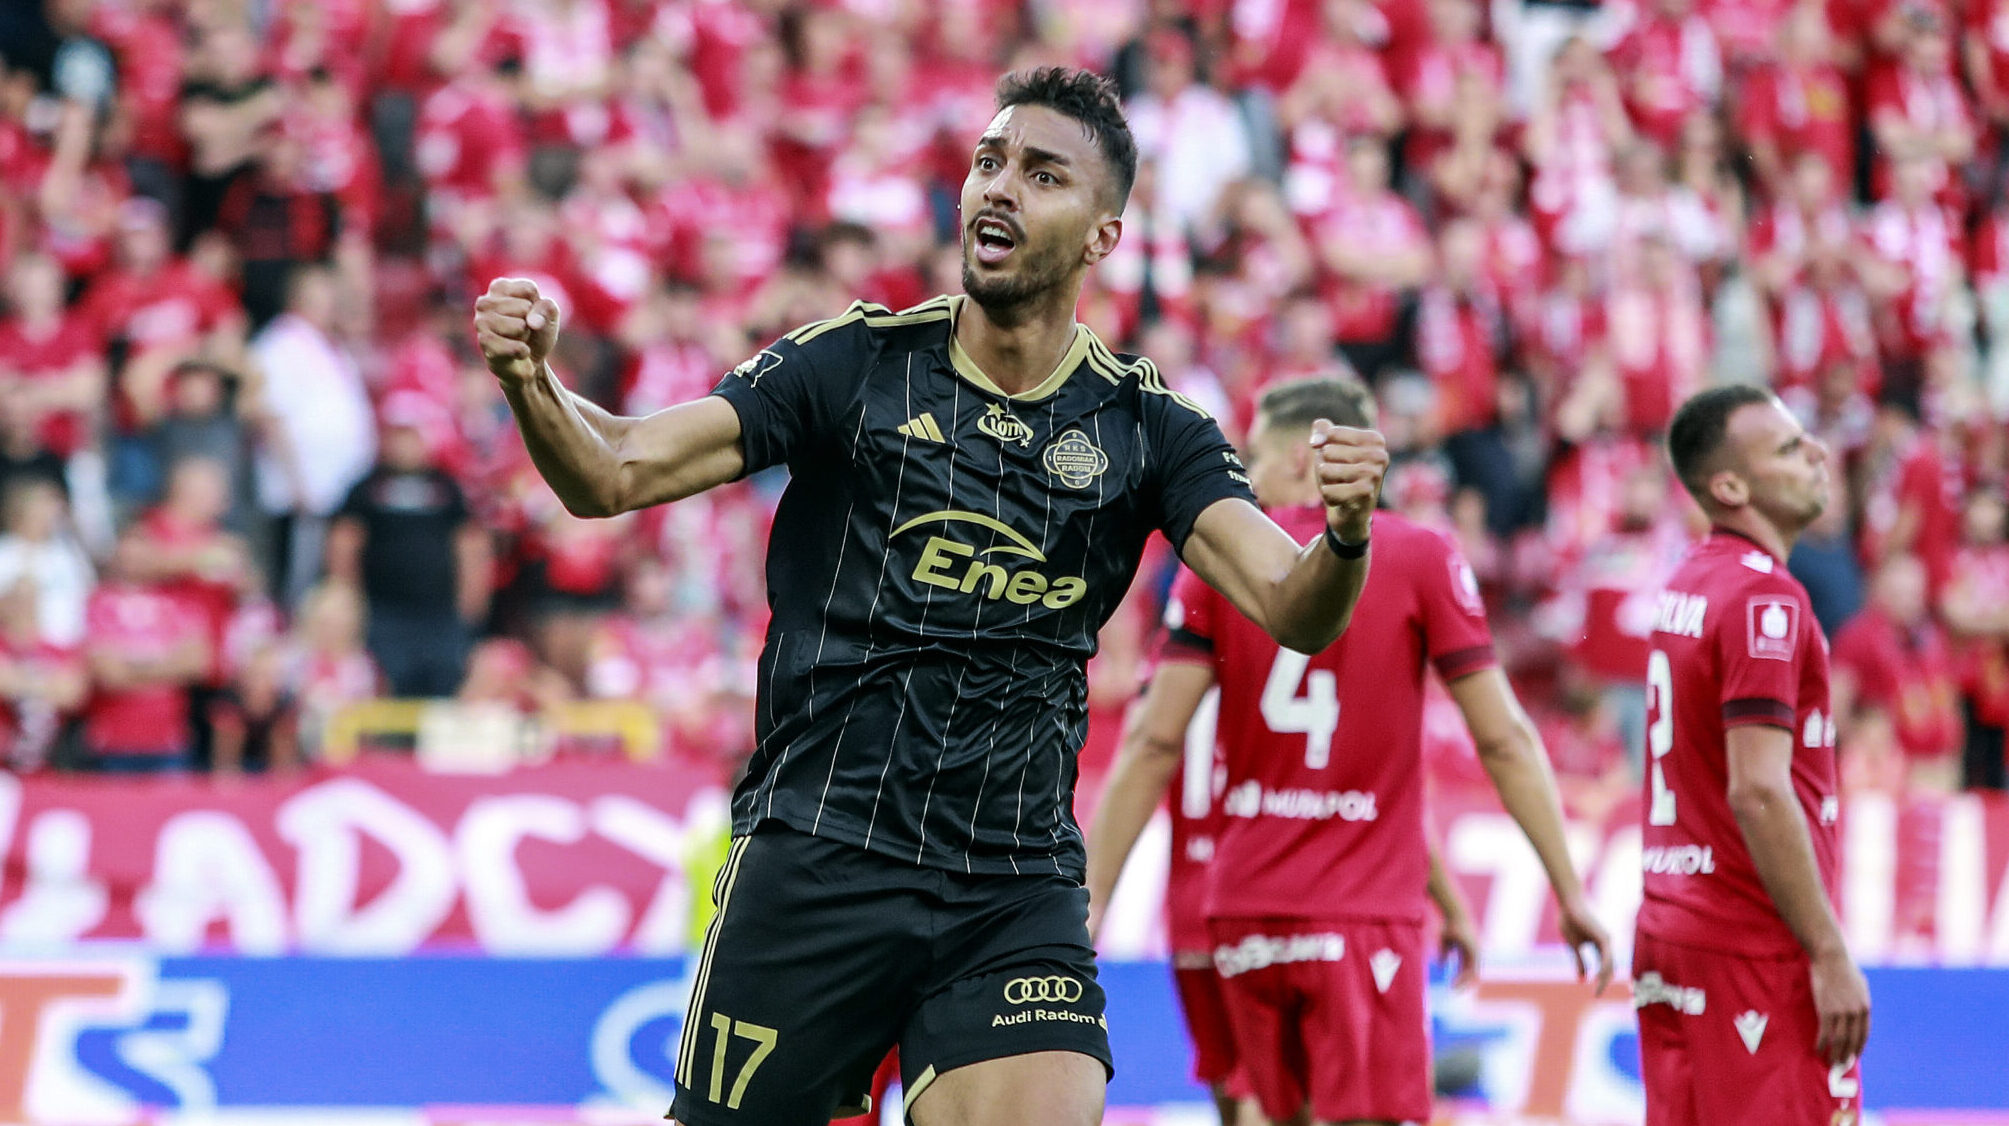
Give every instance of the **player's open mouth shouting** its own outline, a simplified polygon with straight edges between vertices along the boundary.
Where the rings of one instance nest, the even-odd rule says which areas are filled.
[[[971,227],[972,236],[975,246],[975,257],[981,264],[993,266],[1003,262],[1019,244],[1020,238],[1016,230],[1009,221],[989,212],[984,212],[977,216]]]

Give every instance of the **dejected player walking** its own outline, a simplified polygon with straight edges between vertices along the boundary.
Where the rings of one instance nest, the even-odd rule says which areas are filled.
[[[1651,639],[1641,905],[1633,966],[1649,1126],[1850,1126],[1861,1106],[1858,1064],[1870,1027],[1868,986],[1846,949],[1835,913],[1838,801],[1827,644],[1801,585],[1785,563],[1797,536],[1821,514],[1829,495],[1827,452],[1769,392],[1742,385],[1703,391],[1681,407],[1669,427],[1668,445],[1675,473],[1712,521],[1712,533],[1688,554],[1661,594]]]
[[[1591,913],[1566,845],[1560,800],[1539,739],[1498,666],[1477,585],[1460,554],[1444,535],[1385,511],[1372,520],[1378,559],[1351,627],[1337,643],[1310,657],[1276,645],[1231,614],[1212,591],[1182,573],[1168,606],[1166,651],[1137,710],[1090,830],[1089,882],[1095,910],[1102,910],[1142,826],[1160,800],[1181,737],[1206,689],[1218,683],[1218,742],[1225,776],[1204,893],[1206,921],[1235,1063],[1269,1123],[1390,1124],[1431,1118],[1431,1060],[1427,1011],[1426,890],[1443,896],[1450,881],[1434,870],[1426,830],[1422,736],[1426,674],[1434,665],[1455,697],[1503,803],[1534,845],[1557,896],[1559,929],[1587,977],[1593,960],[1600,991],[1611,974],[1607,934]],[[1371,427],[1373,403],[1364,386],[1334,379],[1282,384],[1263,395],[1245,450],[1257,492],[1286,529],[1322,519],[1302,442],[1318,417]]]
[[[1161,529],[1189,564],[1281,643],[1316,651],[1343,631],[1366,576],[1369,521],[1388,457],[1378,433],[1321,426],[1313,439],[1328,521],[1304,547],[1255,508],[1240,463],[1209,416],[1169,390],[1150,361],[1114,355],[1073,317],[1085,272],[1115,247],[1137,157],[1111,83],[1085,73],[1049,67],[1004,78],[997,113],[977,142],[962,194],[965,292],[897,313],[867,305],[791,333],[728,374],[711,396],[638,419],[613,417],[567,391],[544,362],[556,337],[558,311],[527,282],[501,278],[477,304],[476,331],[540,471],[572,512],[599,516],[678,499],[777,463],[792,471],[775,519],[767,568],[773,618],[759,669],[757,750],[734,797],[734,846],[717,884],[718,911],[700,959],[676,1065],[675,1119],[690,1126],[817,1126],[857,1102],[880,1058],[898,1044],[911,1119],[922,1126],[1097,1123],[1112,1063],[1088,932],[1082,841],[1069,807],[1086,720],[1086,659],[1133,577],[1147,535]]]

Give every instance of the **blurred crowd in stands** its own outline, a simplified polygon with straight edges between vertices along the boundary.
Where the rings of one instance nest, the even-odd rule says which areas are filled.
[[[599,522],[570,518],[536,476],[467,329],[473,297],[496,275],[531,276],[565,311],[559,371],[608,408],[638,414],[696,396],[769,338],[863,298],[898,307],[959,287],[957,188],[1001,70],[1047,61],[1098,68],[1120,81],[1143,158],[1119,251],[1091,274],[1079,316],[1115,347],[1144,353],[1236,436],[1269,383],[1343,373],[1372,382],[1396,460],[1386,502],[1455,532],[1480,577],[1503,652],[1580,810],[1597,811],[1631,789],[1644,727],[1646,646],[1659,580],[1699,526],[1665,471],[1656,436],[1684,395],[1715,380],[1771,382],[1838,458],[1834,504],[1793,558],[1835,645],[1838,722],[1853,784],[1923,792],[2001,786],[2009,697],[2009,447],[2009,0],[1244,0],[23,0],[0,11],[0,757],[10,769],[233,770],[311,762],[328,715],[370,697],[457,697],[537,710],[570,699],[634,699],[660,709],[671,749],[733,758],[750,744],[752,672],[766,620],[760,567],[778,481],[764,476],[664,509]],[[1172,560],[1162,551],[1106,637],[1093,695],[1104,720],[1131,694]]]

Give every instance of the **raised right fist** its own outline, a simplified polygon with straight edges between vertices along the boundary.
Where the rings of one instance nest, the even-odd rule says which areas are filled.
[[[521,278],[499,278],[492,281],[487,293],[476,300],[474,323],[479,346],[490,371],[503,382],[524,382],[536,376],[556,342],[560,315],[554,302],[540,296],[535,282]]]

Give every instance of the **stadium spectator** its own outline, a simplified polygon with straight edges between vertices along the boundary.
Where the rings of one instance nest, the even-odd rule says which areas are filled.
[[[162,501],[138,518],[127,533],[141,544],[128,565],[125,578],[154,587],[178,603],[182,610],[202,624],[212,664],[205,681],[195,689],[192,720],[196,727],[198,756],[207,751],[208,700],[224,686],[232,670],[228,642],[241,610],[263,597],[264,577],[243,538],[228,531],[222,524],[231,502],[229,467],[204,457],[189,457],[170,466]]]
[[[1245,125],[1234,104],[1198,77],[1193,41],[1182,31],[1165,29],[1153,32],[1146,43],[1147,77],[1145,88],[1126,108],[1141,160],[1150,160],[1157,168],[1152,197],[1140,201],[1153,210],[1173,233],[1212,241],[1217,203],[1227,186],[1248,172],[1251,160]]]
[[[1553,710],[1546,710],[1538,724],[1539,736],[1554,768],[1558,791],[1566,812],[1575,817],[1599,822],[1637,791],[1639,772],[1637,760],[1643,744],[1624,738],[1606,699],[1588,684],[1568,687],[1560,691]]]
[[[194,358],[234,366],[243,360],[245,321],[237,299],[221,280],[204,272],[187,259],[173,255],[166,207],[146,197],[134,197],[120,207],[116,264],[96,277],[85,292],[80,307],[98,335],[123,359],[113,367],[115,420],[122,436],[157,416],[165,379],[177,364]],[[129,495],[150,495],[158,482],[144,481],[126,484]]]
[[[1664,467],[1657,461],[1638,463],[1624,475],[1611,529],[1590,543],[1557,582],[1558,598],[1545,614],[1548,633],[1568,646],[1573,664],[1585,688],[1601,699],[1602,720],[1612,726],[1636,777],[1645,740],[1647,657],[1659,593],[1689,541],[1679,508],[1673,505]],[[1588,707],[1571,710],[1588,727]]]
[[[1707,384],[1713,344],[1711,325],[1700,278],[1667,235],[1655,232],[1641,235],[1634,245],[1636,267],[1620,276],[1608,298],[1604,321],[1609,354],[1616,372],[1620,399],[1619,424],[1634,435],[1649,436],[1665,430],[1677,404]]]
[[[1476,0],[1428,0],[1429,36],[1411,52],[1393,80],[1404,101],[1404,119],[1410,125],[1403,158],[1410,169],[1427,169],[1441,152],[1475,138],[1490,152],[1497,128],[1506,119],[1504,58],[1497,46],[1483,38],[1484,14]]]
[[[1509,330],[1499,294],[1485,273],[1485,235],[1475,221],[1461,218],[1445,225],[1437,237],[1435,277],[1420,290],[1415,321],[1415,352],[1418,366],[1437,388],[1442,432],[1451,437],[1487,428],[1497,420],[1501,378],[1500,363]]]
[[[302,600],[287,644],[288,686],[297,709],[302,759],[317,759],[328,722],[345,707],[383,694],[383,678],[365,646],[365,612],[362,598],[353,586],[325,581],[310,589]]]
[[[414,164],[425,186],[425,205],[435,243],[461,219],[468,205],[488,202],[518,186],[527,172],[528,145],[515,110],[515,88],[520,79],[520,60],[513,57],[492,61],[476,58],[463,59],[440,73],[452,76],[421,101],[416,128]],[[491,22],[500,12],[491,4],[461,0],[456,21]],[[471,41],[488,33],[462,22],[457,30],[442,36],[440,53],[454,57],[479,53],[479,48],[446,46],[447,35],[458,34]]]
[[[337,296],[334,274],[325,266],[305,266],[290,278],[286,311],[263,330],[252,344],[252,357],[263,372],[264,404],[272,422],[263,431],[257,470],[259,500],[265,512],[279,519],[272,586],[282,603],[290,605],[312,583],[321,565],[327,522],[355,482],[369,469],[375,454],[376,435],[371,408],[358,365],[337,335]]]
[[[1789,559],[1789,571],[1805,586],[1815,617],[1832,637],[1862,608],[1865,581],[1856,530],[1854,496],[1846,473],[1831,478],[1831,495],[1827,509],[1799,538]],[[1803,420],[1808,429],[1826,442],[1835,430],[1821,430]],[[1837,444],[1829,446],[1839,452],[1846,448]]]
[[[66,721],[83,702],[88,687],[83,663],[75,645],[56,644],[47,638],[42,625],[36,579],[24,573],[0,588],[0,767],[18,773],[34,772],[49,762]]]
[[[285,96],[261,64],[259,40],[249,26],[231,21],[227,13],[217,12],[210,23],[193,23],[190,51],[180,96],[179,124],[189,149],[189,168],[184,196],[183,232],[191,236],[211,228],[232,181],[244,172],[254,157],[259,136],[280,118]]]
[[[256,447],[254,391],[246,388],[240,378],[213,365],[191,361],[176,367],[168,382],[163,415],[145,432],[154,465],[169,468],[189,458],[204,458],[224,467],[228,490],[223,525],[237,535],[248,537],[263,529],[257,520],[253,453]]]
[[[1671,149],[1686,119],[1694,114],[1713,111],[1723,86],[1723,66],[1717,34],[1695,0],[1647,0],[1631,29],[1608,51],[1615,71],[1625,76],[1622,81],[1625,103],[1636,129],[1650,140]]]
[[[0,487],[17,480],[37,479],[51,483],[68,494],[68,472],[64,460],[41,443],[41,420],[10,398],[0,398]]]
[[[351,489],[335,513],[327,544],[327,571],[332,580],[358,589],[367,603],[369,649],[394,696],[443,698],[461,685],[474,633],[486,617],[492,579],[488,532],[474,521],[460,485],[434,461],[433,445],[447,421],[438,405],[408,389],[388,396],[382,410],[383,442],[378,463]]]
[[[1827,22],[1817,4],[1794,4],[1778,25],[1776,58],[1758,64],[1741,85],[1734,113],[1741,139],[1754,162],[1760,185],[1774,196],[1783,193],[1789,176],[1805,157],[1820,157],[1831,170],[1852,170],[1855,166],[1856,121],[1853,115],[1847,77],[1837,63]]]
[[[211,733],[210,770],[227,778],[247,771],[288,770],[300,765],[300,710],[288,683],[284,648],[276,643],[266,643],[251,653],[230,685],[207,701],[207,723]]]
[[[69,526],[67,501],[59,483],[45,476],[10,477],[0,496],[0,587],[9,587],[26,578],[34,582],[41,636],[52,644],[76,646],[84,642],[87,603],[97,578],[91,561]]]
[[[1910,157],[1933,161],[1931,186],[1939,200],[1950,207],[1965,205],[1965,185],[1950,171],[1972,158],[1977,142],[1977,132],[1969,99],[1956,72],[1945,15],[1926,8],[1893,4],[1890,8],[1901,27],[1891,59],[1871,68],[1866,95],[1870,133],[1876,147],[1871,196],[1884,199],[1891,191],[1892,160]]]
[[[92,592],[87,608],[83,649],[92,688],[84,707],[81,737],[83,769],[114,773],[145,773],[186,770],[193,766],[194,736],[189,689],[208,680],[213,664],[208,626],[188,604],[160,585],[142,580],[149,544],[136,524],[118,537],[102,583]]]
[[[1577,207],[1607,203],[1615,187],[1612,179],[1617,153],[1633,143],[1634,135],[1612,68],[1587,39],[1572,37],[1558,49],[1542,82],[1542,94],[1528,115],[1522,145],[1533,170],[1527,205],[1538,229],[1567,253],[1582,254],[1588,249],[1558,235]]]
[[[1387,145],[1377,137],[1361,136],[1347,141],[1345,174],[1331,205],[1318,219],[1314,233],[1321,261],[1333,277],[1330,298],[1334,308],[1340,349],[1359,376],[1372,380],[1401,357],[1404,309],[1412,303],[1415,289],[1428,279],[1433,258],[1430,238],[1415,207],[1392,189]]]
[[[1938,611],[1956,642],[1966,732],[1960,783],[1964,789],[2000,791],[2006,789],[2004,730],[2009,727],[2009,510],[1998,488],[1990,483],[1969,490],[1963,508],[1963,542],[1952,563],[1951,575],[1939,598]]]
[[[1910,786],[1926,792],[1946,792],[1957,784],[1961,735],[1956,670],[1943,628],[1930,615],[1925,569],[1914,556],[1900,555],[1886,560],[1873,576],[1868,604],[1836,637],[1833,644],[1835,714],[1838,723],[1861,753],[1893,755]]]
[[[756,653],[729,636],[726,618],[708,609],[679,606],[670,570],[654,560],[642,558],[628,569],[620,608],[597,623],[592,637],[584,687],[591,698],[628,699],[648,704],[662,719],[666,752],[730,763],[751,747],[752,730],[731,702],[751,696],[752,682],[739,676],[738,664]]]
[[[65,460],[90,445],[107,390],[107,375],[102,342],[84,315],[65,306],[65,279],[58,263],[49,256],[30,252],[16,258],[7,274],[7,316],[0,319],[0,395],[32,425],[40,445]]]
[[[325,261],[332,255],[342,228],[341,204],[332,193],[309,187],[306,146],[298,133],[276,124],[258,137],[249,167],[227,186],[218,205],[216,228],[230,239],[240,263],[246,316],[253,332],[262,329],[283,311],[288,280],[300,265]]]

